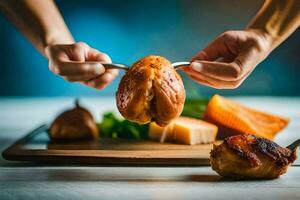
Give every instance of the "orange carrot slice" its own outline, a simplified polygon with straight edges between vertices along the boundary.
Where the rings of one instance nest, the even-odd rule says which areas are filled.
[[[287,126],[290,120],[278,116],[266,113],[249,108],[231,100],[225,98],[219,95],[214,95],[209,102],[204,115],[204,119],[212,123],[216,124],[219,128],[218,138],[221,139],[231,135],[247,133],[270,139],[273,139],[277,133]]]

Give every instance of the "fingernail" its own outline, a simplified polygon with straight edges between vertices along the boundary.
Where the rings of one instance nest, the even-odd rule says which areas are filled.
[[[99,75],[104,73],[105,72],[105,68],[100,64],[96,64],[98,65],[95,65],[95,73]]]
[[[191,64],[191,68],[196,71],[201,72],[203,68],[203,65],[201,63],[197,62],[192,62]]]

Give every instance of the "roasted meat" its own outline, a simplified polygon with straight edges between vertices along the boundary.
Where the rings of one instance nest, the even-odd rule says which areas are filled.
[[[242,135],[233,136],[226,138],[222,144],[218,145],[214,145],[210,158],[212,169],[216,171],[219,175],[227,177],[237,178],[252,179],[271,179],[276,178],[283,174],[287,171],[288,166],[294,162],[296,158],[296,152],[288,148],[281,147],[277,144],[267,139],[251,135],[246,134]]]
[[[135,63],[123,77],[120,83],[116,96],[117,106],[121,114],[128,120],[142,124],[148,123],[154,120],[159,126],[164,126],[170,123],[172,120],[177,118],[181,114],[185,99],[185,92],[182,80],[178,73],[177,73],[168,60],[160,56],[148,56]]]

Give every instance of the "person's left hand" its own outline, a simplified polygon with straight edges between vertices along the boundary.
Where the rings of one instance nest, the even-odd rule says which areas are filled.
[[[97,89],[101,89],[105,88],[108,84],[112,82],[114,78],[118,75],[118,69],[106,69],[99,63],[111,63],[111,59],[108,55],[101,52],[97,50],[82,42],[71,44],[60,44],[48,45],[45,50],[45,54],[49,60],[49,69],[55,74],[60,76],[66,80],[70,82],[79,82],[83,84]]]

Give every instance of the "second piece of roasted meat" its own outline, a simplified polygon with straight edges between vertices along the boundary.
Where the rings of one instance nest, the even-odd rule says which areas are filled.
[[[296,152],[292,150],[287,148],[281,147],[277,144],[267,139],[245,134],[246,135],[241,135],[233,136],[226,138],[223,143],[219,145],[215,145],[211,153],[210,162],[211,160],[212,169],[222,176],[229,177],[237,178],[256,179],[260,178],[271,179],[276,178],[283,174],[287,171],[288,166],[295,161],[296,157]]]
[[[165,126],[180,115],[182,111],[185,99],[185,92],[182,80],[178,73],[177,73],[168,60],[160,56],[148,56],[135,63],[123,77],[120,83],[116,96],[117,106],[121,114],[128,120],[142,124],[148,123],[154,121],[161,126]]]

